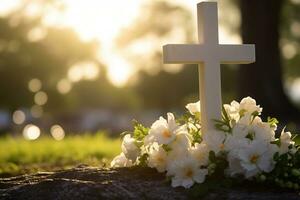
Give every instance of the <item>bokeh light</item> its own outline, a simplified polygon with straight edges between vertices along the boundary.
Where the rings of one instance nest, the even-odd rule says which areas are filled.
[[[47,32],[45,28],[37,27],[35,28],[34,28],[28,32],[27,37],[27,39],[31,42],[36,42],[42,39],[46,36]]]
[[[35,125],[31,124],[29,124],[25,126],[23,130],[23,135],[25,139],[29,140],[33,140],[37,139],[40,135],[40,128]]]
[[[48,99],[48,97],[46,93],[42,91],[41,91],[37,93],[36,93],[34,97],[34,102],[38,105],[43,105],[47,103]]]
[[[293,22],[290,28],[291,29],[291,33],[296,37],[300,37],[300,23],[296,21],[294,22]]]
[[[287,43],[283,45],[282,50],[283,56],[287,59],[292,59],[297,53],[297,45],[293,43]]]
[[[293,3],[296,4],[300,4],[300,0],[289,0]]]
[[[28,89],[32,92],[37,92],[42,88],[42,84],[40,80],[35,78],[35,79],[30,80],[28,84]]]
[[[17,110],[13,113],[12,118],[14,123],[18,125],[23,124],[25,122],[26,118],[26,116],[24,112],[20,110]]]
[[[43,108],[42,107],[38,105],[35,105],[31,107],[30,112],[32,116],[32,117],[37,118],[38,118],[42,117],[43,113]]]
[[[60,80],[57,84],[57,86],[56,86],[59,93],[63,94],[67,94],[72,88],[72,83],[67,79],[64,79]]]
[[[291,83],[290,88],[289,86],[290,90],[290,94],[293,100],[295,101],[299,101],[300,99],[300,78],[298,78],[294,79]]]
[[[82,62],[84,63],[79,63],[71,67],[68,72],[68,79],[73,82],[77,82],[81,80],[92,80],[97,78],[99,74],[100,71],[98,66],[95,63],[91,62]]]
[[[51,134],[54,139],[60,141],[58,140],[62,140],[65,136],[65,132],[63,128],[59,125],[53,125],[50,130]]]

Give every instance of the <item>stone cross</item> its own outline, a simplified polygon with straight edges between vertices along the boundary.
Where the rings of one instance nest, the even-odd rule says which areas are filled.
[[[222,105],[221,94],[221,85],[220,64],[246,64],[255,62],[255,45],[229,45],[219,44],[218,37],[218,21],[217,2],[202,2],[197,5],[198,33],[199,44],[170,44],[163,46],[163,53],[164,63],[175,63],[198,64],[199,72],[199,85],[200,93],[201,115],[202,132],[205,133],[210,130],[214,129],[214,124],[213,119],[221,120]]]

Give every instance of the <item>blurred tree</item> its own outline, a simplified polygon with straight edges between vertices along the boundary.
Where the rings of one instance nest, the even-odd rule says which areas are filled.
[[[87,108],[97,108],[101,107],[112,108],[131,108],[138,105],[135,95],[127,89],[122,90],[115,87],[110,83],[106,76],[106,70],[103,64],[99,61],[97,53],[99,49],[97,41],[83,42],[75,32],[68,28],[44,26],[42,22],[44,11],[34,17],[27,17],[25,13],[31,1],[25,1],[18,10],[4,17],[0,17],[0,84],[1,88],[0,99],[0,108],[13,111],[19,108],[29,108],[34,105],[34,97],[35,93],[29,91],[28,86],[29,81],[33,79],[39,79],[42,83],[42,91],[46,92],[48,96],[48,102],[44,107],[46,111],[52,113],[56,112],[71,111]],[[99,68],[99,75],[92,80],[74,81],[70,80],[71,90],[67,93],[59,93],[57,86],[60,80],[68,80],[68,75],[69,69],[83,62],[88,62]],[[44,1],[35,1],[40,3],[42,7],[57,2],[54,0],[48,0]]]
[[[67,74],[67,69],[78,61],[94,59],[95,45],[91,43],[82,43],[76,34],[72,31],[67,29],[49,28],[42,27],[40,23],[40,19],[35,19],[31,20],[23,18],[12,26],[11,21],[15,16],[9,16],[0,19],[0,41],[1,45],[0,62],[0,83],[1,87],[0,102],[2,106],[14,109],[24,106],[31,106],[33,103],[33,94],[29,92],[28,85],[29,81],[34,78],[39,78],[42,82],[44,91],[48,92],[49,88],[56,87],[56,83]],[[37,32],[35,37],[30,35],[35,31]]]
[[[194,24],[190,13],[187,9],[169,2],[161,1],[151,1],[142,8],[140,17],[130,26],[121,33],[117,41],[117,45],[118,49],[122,54],[126,55],[129,61],[134,64],[138,71],[138,81],[134,82],[133,88],[141,98],[144,107],[149,108],[163,109],[167,110],[177,108],[192,99],[197,99],[198,88],[197,66],[187,66],[183,67],[180,65],[162,65],[162,48],[161,46],[163,42],[168,43],[191,43],[194,39]],[[175,73],[182,69],[182,73]]]
[[[136,21],[133,22],[132,25],[122,31],[116,42],[119,51],[128,57],[128,59],[134,63],[138,69],[146,70],[150,73],[154,73],[157,72],[163,68],[162,63],[162,41],[166,40],[168,43],[173,41],[176,42],[189,42],[193,41],[193,26],[190,13],[186,8],[163,1],[149,1],[141,10],[140,14]]]
[[[245,43],[252,43],[256,45],[256,62],[247,66],[240,67],[238,76],[239,80],[239,94],[241,98],[249,95],[256,99],[264,108],[264,114],[267,116],[277,116],[284,120],[299,120],[299,112],[291,102],[285,93],[283,87],[283,73],[281,65],[281,57],[279,48],[280,30],[281,21],[280,16],[284,1],[280,0],[266,1],[257,0],[249,1],[245,1],[241,0],[240,3],[242,22],[241,28],[243,41]]]
[[[143,99],[144,106],[154,108],[158,108],[168,110],[176,108],[183,108],[184,104],[198,100],[198,70],[196,65],[187,65],[183,67],[172,65],[162,65],[162,50],[161,45],[165,43],[196,43],[196,37],[195,22],[192,18],[190,11],[182,7],[167,1],[152,1],[144,6],[138,19],[129,27],[121,33],[117,41],[118,49],[134,64],[137,69],[141,71],[138,75],[139,79],[135,83],[134,87],[137,92]],[[237,86],[236,81],[236,68],[227,66],[221,68],[222,72],[222,84],[223,98],[224,102],[228,102],[236,97]],[[223,24],[230,24],[232,19],[237,17],[233,15],[229,18],[221,18]],[[229,7],[236,5],[232,2],[221,5]],[[239,27],[235,27],[231,29],[237,31]]]

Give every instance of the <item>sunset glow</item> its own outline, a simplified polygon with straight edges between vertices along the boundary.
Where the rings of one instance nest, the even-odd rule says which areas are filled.
[[[34,15],[44,11],[45,13],[43,22],[47,26],[57,26],[70,27],[76,31],[84,42],[94,40],[99,41],[101,49],[99,51],[99,60],[107,66],[108,70],[108,77],[115,86],[123,86],[133,74],[138,70],[134,68],[133,64],[126,60],[124,56],[119,53],[115,48],[115,38],[121,34],[122,29],[128,26],[137,18],[140,13],[140,8],[150,0],[133,0],[119,1],[115,0],[107,1],[83,0],[65,0],[57,1],[58,3],[63,9],[60,11],[54,9],[46,8],[42,11],[35,6],[35,0],[33,0],[26,10],[28,12],[28,16],[34,16]],[[0,15],[4,15],[26,0],[2,0],[0,7]],[[238,36],[230,34],[221,26],[220,29],[220,43],[239,43],[240,39]],[[82,70],[78,70],[70,69],[68,77],[71,81],[79,81],[87,74]],[[195,0],[182,1],[178,0],[176,1],[170,1],[170,2],[184,6],[192,11],[194,17],[196,12],[194,8]],[[37,40],[45,34],[42,29],[38,29],[30,31],[27,38],[31,41]],[[145,39],[145,43],[143,46],[144,51],[147,46],[147,42]],[[66,94],[68,90],[61,92]],[[83,74],[78,74],[79,72],[85,73]]]

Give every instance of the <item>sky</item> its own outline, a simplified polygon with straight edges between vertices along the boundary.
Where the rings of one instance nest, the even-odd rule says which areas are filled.
[[[63,12],[59,12],[50,9],[46,11],[46,16],[44,20],[44,24],[51,26],[65,26],[70,27],[76,31],[82,40],[87,41],[95,39],[99,41],[101,48],[101,52],[99,52],[99,59],[107,66],[109,78],[114,85],[122,87],[126,82],[136,71],[132,64],[128,61],[115,49],[114,40],[119,35],[121,30],[132,23],[139,15],[140,7],[149,0],[128,0],[124,1],[116,0],[61,0],[65,8]],[[8,13],[23,1],[39,1],[37,0],[1,0],[0,9],[0,15],[4,15]],[[222,25],[220,28],[220,43],[240,43],[240,38],[235,35],[230,35]],[[171,0],[169,1],[175,4],[179,4],[191,10],[194,16],[196,16],[196,4],[200,1],[194,0]],[[39,12],[38,8],[32,6],[28,8],[28,13],[34,15],[34,13]],[[219,4],[222,4],[220,0]]]

